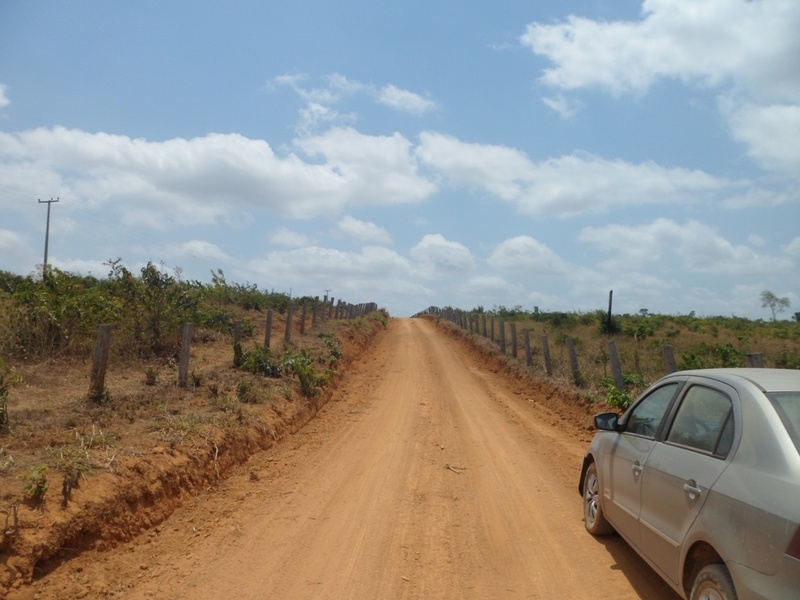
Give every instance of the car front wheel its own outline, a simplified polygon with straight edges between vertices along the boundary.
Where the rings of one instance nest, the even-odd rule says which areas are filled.
[[[690,597],[691,600],[737,600],[737,596],[731,576],[729,572],[725,566],[721,564],[713,564],[705,567],[700,571],[695,579]]]
[[[586,530],[593,535],[609,535],[615,531],[604,515],[600,500],[600,487],[596,465],[593,461],[588,467],[585,475],[583,491],[584,519]]]

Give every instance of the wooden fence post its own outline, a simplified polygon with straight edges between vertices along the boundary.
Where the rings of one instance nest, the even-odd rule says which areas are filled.
[[[311,325],[312,329],[316,328],[317,324],[317,313],[319,301],[319,297],[315,297],[315,300],[312,306],[312,321]]]
[[[614,340],[609,340],[608,343],[609,353],[614,384],[618,390],[623,391],[625,386],[621,363],[617,348]]]
[[[486,314],[482,312],[481,318],[482,316],[482,334],[484,338],[487,337],[487,323]]]
[[[101,324],[99,327],[93,361],[90,386],[88,395],[90,400],[96,401],[100,401],[103,397],[105,390],[105,378],[108,362],[110,346],[110,338],[111,328],[109,324]]]
[[[265,348],[269,348],[271,341],[272,326],[273,314],[273,309],[268,309],[266,320],[266,330],[265,334],[264,343]]]
[[[662,355],[666,374],[670,374],[677,371],[677,366],[674,354],[673,347],[670,345],[662,345]]]
[[[305,324],[307,316],[307,302],[304,301],[302,307],[302,314],[300,328],[300,333],[301,335],[305,334]]]
[[[530,330],[526,328],[523,330],[523,334],[526,356],[526,366],[530,368],[532,365],[532,356],[530,338]]]
[[[493,315],[490,320],[490,332],[491,334],[490,339],[493,343],[495,340],[495,318]]]
[[[179,358],[178,381],[179,387],[185,388],[188,384],[188,377],[190,357],[190,349],[193,329],[191,323],[184,323],[181,346]]]
[[[543,349],[543,356],[545,365],[545,369],[548,376],[552,376],[552,366],[549,345],[548,338],[545,333],[541,338]]]
[[[287,317],[286,321],[285,334],[284,336],[285,342],[289,343],[291,339],[291,333],[293,317],[293,303],[289,302],[287,309]]]
[[[505,323],[503,318],[499,318],[499,324],[500,350],[502,354],[506,355],[506,344],[505,327]]]
[[[512,356],[516,359],[518,355],[517,348],[517,336],[516,323],[511,323],[510,326]]]
[[[579,386],[581,385],[581,377],[577,358],[577,354],[575,348],[574,343],[572,338],[567,338],[566,343],[568,351],[572,374],[574,383]]]
[[[233,322],[233,340],[234,344],[241,342],[242,338],[242,320],[237,320]]]
[[[763,355],[760,353],[751,353],[746,355],[746,366],[753,368],[763,368]]]

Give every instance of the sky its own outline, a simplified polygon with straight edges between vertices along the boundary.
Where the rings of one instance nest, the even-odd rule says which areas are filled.
[[[434,306],[589,312],[605,308],[612,289],[615,312],[771,318],[759,297],[764,289],[791,301],[783,320],[800,310],[800,2],[796,0],[368,0],[216,0],[0,0],[0,269],[26,275],[42,269],[48,200],[51,208],[48,263],[66,271],[105,277],[116,258],[135,273],[150,261],[185,279],[207,281],[220,268],[228,281],[299,296],[328,296],[353,303],[374,302],[400,318]]]

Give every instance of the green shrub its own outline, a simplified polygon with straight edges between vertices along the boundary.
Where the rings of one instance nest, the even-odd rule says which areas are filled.
[[[298,353],[287,352],[283,361],[282,366],[286,373],[297,376],[303,396],[310,398],[318,395],[330,376],[329,371],[321,375],[318,374],[314,366],[314,361],[308,350],[304,348]]]
[[[626,391],[618,389],[613,382],[612,377],[604,377],[601,382],[605,389],[606,395],[606,404],[610,407],[623,411],[627,410],[633,402],[633,399]]]
[[[262,375],[273,378],[277,378],[281,376],[282,372],[281,364],[275,361],[269,348],[257,344],[254,348],[246,352],[242,353],[241,361],[238,367],[251,373]]]

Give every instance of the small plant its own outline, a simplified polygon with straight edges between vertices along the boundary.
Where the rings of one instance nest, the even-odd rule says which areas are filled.
[[[201,387],[203,379],[203,377],[202,373],[197,372],[193,370],[191,374],[192,384],[195,388]]]
[[[341,346],[341,342],[336,336],[331,333],[319,333],[318,336],[322,339],[329,351],[329,356],[328,361],[329,365],[334,365],[343,355],[343,351]]]
[[[284,358],[283,365],[284,370],[297,376],[299,382],[302,395],[308,398],[314,397],[318,395],[330,376],[330,371],[320,376],[314,367],[313,360],[307,349],[303,349],[300,353],[294,353],[288,352]]]
[[[240,368],[243,364],[244,360],[244,356],[243,349],[241,343],[237,341],[233,345],[234,358],[233,359],[233,367]]]
[[[242,356],[239,368],[254,374],[258,374],[273,378],[277,378],[281,376],[281,365],[275,362],[272,356],[270,349],[261,345],[256,345],[253,349],[246,352]]]
[[[385,313],[381,311],[377,311],[379,312],[374,312],[369,314],[368,319],[376,320],[381,323],[385,330],[388,325],[388,319]]]
[[[148,366],[145,371],[145,384],[148,386],[154,386],[157,384],[158,374],[157,370],[153,366]]]
[[[258,397],[254,389],[253,381],[242,379],[237,382],[236,387],[236,396],[239,401],[244,404],[251,403],[255,403],[258,401]]]
[[[629,394],[624,390],[617,388],[610,377],[603,377],[602,382],[606,391],[606,404],[610,407],[623,411],[627,409],[632,404],[633,400]]]
[[[77,488],[79,486],[81,473],[78,469],[74,469],[64,472],[62,484],[62,506],[66,508],[71,498],[73,489]]]
[[[48,481],[47,474],[49,470],[48,465],[38,465],[32,469],[30,473],[24,478],[27,484],[23,490],[23,493],[30,502],[37,504],[41,503],[48,489]]]

